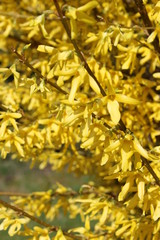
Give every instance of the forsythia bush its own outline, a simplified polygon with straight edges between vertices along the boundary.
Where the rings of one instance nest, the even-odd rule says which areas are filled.
[[[18,159],[25,162],[29,161],[33,167],[37,163],[40,169],[44,169],[49,163],[54,171],[68,167],[68,171],[80,175],[95,175],[95,181],[82,186],[78,193],[66,186],[58,184],[54,189],[50,189],[46,192],[34,192],[27,195],[19,194],[11,197],[9,202],[0,199],[0,230],[7,230],[10,237],[19,235],[22,239],[45,240],[104,239],[160,240],[160,87],[160,1],[152,0],[93,0],[32,0],[1,0],[0,5],[0,140],[1,158],[6,158],[9,153],[13,159]],[[73,219],[80,215],[82,222],[81,226],[66,230],[52,224],[59,213],[62,208],[68,217]],[[45,220],[41,220],[41,215],[45,216]]]

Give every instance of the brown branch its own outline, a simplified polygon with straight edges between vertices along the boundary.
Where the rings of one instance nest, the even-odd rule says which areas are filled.
[[[31,42],[31,46],[29,47],[34,48],[39,46],[37,45],[41,45],[42,43],[37,41],[33,39],[32,39],[29,41],[23,38],[22,38],[18,35],[13,35],[11,34],[7,37],[9,38],[16,41],[17,42],[23,43],[26,44],[30,44]]]
[[[52,231],[58,231],[59,228],[54,226],[52,226],[49,224],[41,220],[30,214],[29,214],[21,209],[15,206],[10,204],[5,201],[4,202],[1,198],[0,200],[0,204],[1,204],[7,208],[14,210],[16,212],[20,215],[22,215],[28,218],[44,227],[46,227],[52,229]]]
[[[148,15],[147,11],[144,5],[142,0],[134,0],[137,7],[138,11],[139,12],[144,24],[149,35],[153,32],[152,27],[153,29],[152,23],[149,18]],[[160,49],[158,37],[156,35],[156,37],[153,42],[153,45],[155,49],[158,53],[160,53]]]
[[[68,94],[67,92],[60,88],[57,84],[58,83],[54,83],[49,80],[44,76],[42,75],[40,71],[32,66],[27,60],[24,55],[18,53],[16,49],[14,48],[12,48],[12,52],[16,54],[19,59],[19,61],[26,65],[29,68],[41,79],[44,79],[46,83],[50,84],[51,86],[55,88],[60,92],[66,95]]]
[[[135,8],[134,3],[130,2],[132,1],[123,0],[124,5],[127,12],[127,13],[130,12],[134,14],[136,13],[136,9]]]
[[[153,169],[150,165],[149,161],[143,157],[141,155],[142,162],[146,167],[152,176],[155,180],[158,186],[160,186],[160,179],[159,178]]]
[[[21,215],[30,219],[35,222],[44,227],[49,228],[49,232],[54,232],[52,231],[57,232],[59,229],[59,227],[55,226],[53,226],[47,223],[32,215],[15,206],[8,203],[7,202],[0,199],[0,204],[6,207],[7,208],[14,210],[14,211],[18,213],[17,214],[21,216]],[[80,237],[67,232],[62,230],[62,231],[64,235],[72,238],[73,239],[77,239],[81,240],[86,238],[83,237]]]
[[[78,192],[72,190],[64,192],[65,193],[60,193],[56,191],[51,194],[51,197],[74,197],[92,194],[95,194],[96,198],[98,196],[104,197],[104,196],[110,199],[117,201],[116,197],[111,191],[110,193],[102,192],[97,191],[95,187],[94,189],[92,185],[89,189],[84,188],[82,191]],[[37,198],[41,197],[41,195],[37,195],[36,192],[30,193],[8,192],[0,192],[0,196],[4,197],[8,196],[9,197],[15,196],[16,197],[33,197]]]
[[[12,192],[0,192],[0,196],[9,196],[9,197],[13,196],[22,197],[27,197],[30,195],[27,193],[20,193],[14,192],[16,193]]]

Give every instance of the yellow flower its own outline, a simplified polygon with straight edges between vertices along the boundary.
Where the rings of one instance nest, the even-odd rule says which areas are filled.
[[[130,162],[129,160],[134,153],[132,146],[132,141],[125,139],[124,139],[121,147],[121,151],[122,163],[122,167],[121,165],[122,171],[126,172],[130,167]]]
[[[66,240],[68,239],[64,236],[62,231],[60,230],[62,229],[59,229],[55,237],[54,236],[54,240]]]
[[[0,141],[4,142],[4,145],[2,149],[2,153],[1,153],[3,158],[5,158],[7,154],[11,152],[12,146],[15,146],[16,149],[20,155],[20,156],[24,157],[24,151],[21,145],[23,145],[25,143],[23,139],[15,135],[15,133],[14,133],[9,130],[7,130],[5,134],[0,140]]]
[[[71,31],[71,38],[74,39],[78,36],[77,35],[78,32],[76,20],[87,24],[92,25],[96,23],[96,20],[92,17],[91,17],[85,12],[89,11],[98,6],[98,2],[96,1],[90,1],[90,2],[78,8],[76,8],[69,6],[67,10],[66,16],[70,19]]]
[[[128,177],[124,186],[123,186],[121,191],[118,196],[118,201],[123,201],[125,198],[127,194],[131,189],[132,185],[133,187],[134,181],[134,175],[133,177],[132,175]]]
[[[118,59],[124,58],[122,66],[122,69],[130,69],[130,73],[134,73],[133,72],[135,69],[136,61],[136,57],[138,49],[137,45],[136,47],[131,45],[127,48],[123,46],[120,44],[118,44],[117,47],[119,50],[124,52],[126,52],[121,55],[116,56],[117,60]]]
[[[50,240],[49,231],[47,228],[41,228],[37,226],[36,226],[33,228],[34,230],[33,234],[32,234],[34,238],[33,239],[38,237],[39,240]]]
[[[20,74],[18,71],[17,73],[16,66],[14,63],[10,68],[0,68],[0,74],[2,71],[2,81],[3,81],[7,80],[13,73],[14,78],[14,82],[17,89],[20,79]]]
[[[55,54],[59,51],[55,48],[50,46],[44,45],[39,45],[37,49],[40,53],[41,52],[51,54]]]
[[[107,108],[109,113],[111,117],[112,122],[116,125],[117,125],[120,120],[121,116],[119,108],[119,102],[129,104],[136,105],[140,103],[140,101],[122,94],[116,93],[113,87],[111,78],[111,74],[108,72],[106,72],[108,80],[107,83],[107,97],[103,97],[102,99],[103,105],[107,104]]]
[[[6,130],[9,125],[12,125],[17,132],[18,132],[18,128],[17,126],[16,119],[18,119],[22,117],[23,116],[19,113],[14,113],[4,112],[0,112],[0,119],[2,119],[1,122],[0,133],[0,137],[1,139],[4,135]]]
[[[154,156],[153,156],[146,151],[141,145],[137,139],[138,138],[134,138],[133,143],[134,148],[140,155],[149,160],[153,160],[154,158]]]
[[[9,236],[13,237],[12,236],[16,235],[16,233],[18,233],[21,228],[21,225],[23,225],[29,222],[29,219],[27,218],[23,218],[15,219],[5,218],[1,224],[0,225],[0,230],[6,230],[9,226],[9,228],[8,232]]]
[[[42,133],[38,128],[38,124],[34,124],[36,125],[31,125],[33,126],[23,128],[23,134],[26,140],[26,142],[29,148],[32,148],[34,146],[38,148],[39,149],[43,148],[44,142],[44,137]]]

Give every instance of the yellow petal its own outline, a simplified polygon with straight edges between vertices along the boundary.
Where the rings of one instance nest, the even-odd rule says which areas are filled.
[[[155,31],[152,32],[148,38],[147,41],[149,43],[153,42],[156,37],[157,33],[156,29]]]
[[[145,183],[143,179],[139,179],[137,180],[138,184],[138,196],[140,200],[143,200],[145,191]]]
[[[156,220],[160,218],[160,201],[158,201],[158,202],[155,209],[153,216],[153,220],[156,221],[158,221]]]
[[[82,6],[78,8],[78,11],[87,11],[97,7],[98,6],[98,2],[96,1],[89,1],[89,2]]]
[[[44,25],[45,24],[40,24],[39,26],[43,35],[45,38],[49,37]]]
[[[10,118],[9,120],[13,126],[16,131],[18,131],[18,128],[16,122],[13,118]]]
[[[3,137],[6,130],[7,122],[8,121],[3,121],[5,122],[1,123],[0,132],[0,137]]]
[[[152,159],[149,155],[147,151],[143,148],[137,139],[136,138],[133,140],[133,144],[135,149],[140,155],[149,160],[153,160]]]
[[[119,108],[119,104],[116,100],[112,100],[108,99],[107,107],[111,117],[111,121],[112,120],[114,124],[118,124],[119,121],[121,116],[120,113]]]
[[[132,55],[130,55],[132,54],[128,55],[126,61],[123,63],[122,68],[123,69],[129,69],[130,65],[132,62]]]
[[[75,78],[72,80],[71,92],[70,90],[69,99],[67,99],[71,102],[74,100],[76,92],[77,92],[79,85],[80,87],[81,81],[81,77],[79,76]]]
[[[122,188],[121,192],[120,192],[118,197],[118,201],[123,201],[127,194],[131,188],[133,184],[133,179],[132,178],[128,178],[125,184]]]
[[[134,153],[134,165],[135,169],[140,169],[142,167],[142,163],[139,153],[135,152],[137,153]]]
[[[76,227],[78,228],[74,228],[68,231],[69,232],[77,232],[81,234],[84,234],[86,231],[87,230],[83,227]],[[59,238],[55,239],[58,240],[59,240]]]
[[[85,227],[89,232],[90,228],[90,223],[89,216],[86,216],[85,223]]]
[[[122,94],[117,94],[116,93],[115,98],[118,102],[129,104],[134,104],[132,105],[136,104],[134,105],[139,104],[142,103],[138,100],[127,96]]]
[[[20,144],[24,144],[25,142],[23,139],[17,136],[15,136],[15,140],[19,142]]]
[[[112,82],[111,74],[107,71],[106,70],[107,82],[107,95],[109,96],[113,96],[111,95],[115,96],[115,91],[113,87]]]
[[[67,60],[71,58],[73,55],[73,50],[69,50],[65,51],[58,53],[58,59],[59,61],[63,60]],[[75,67],[79,67],[79,65],[75,64],[74,67],[75,69]]]
[[[76,14],[78,20],[87,24],[91,25],[96,24],[96,20],[93,18],[89,16],[83,12],[81,12],[77,11]]]
[[[104,224],[106,220],[108,215],[107,216],[108,212],[108,206],[105,206],[103,209],[103,211],[99,221],[102,226]]]
[[[0,230],[5,230],[9,227],[8,226],[15,222],[13,219],[9,219],[8,218],[4,219],[4,220],[0,225]]]
[[[130,149],[130,142],[125,140],[124,141],[121,149],[122,165],[122,169],[124,172],[128,170],[129,166],[129,160],[131,156],[132,156],[134,152]]]
[[[95,137],[93,136],[91,137],[83,143],[81,144],[81,148],[88,148],[94,143],[95,139]]]
[[[28,43],[30,44],[26,44],[23,48],[23,51],[27,50],[27,48],[28,50],[31,45],[31,43]]]
[[[37,49],[40,53],[41,52],[53,54],[57,53],[57,49],[56,49],[53,47],[45,45],[39,45]]]
[[[130,226],[132,224],[128,224],[126,225],[125,225],[116,231],[116,236],[118,236],[118,237],[124,233]]]
[[[107,153],[106,153],[102,156],[101,163],[100,162],[101,166],[105,165],[109,159],[109,157]]]
[[[62,229],[59,229],[55,237],[54,236],[54,240],[67,240],[65,236],[64,236],[62,231],[60,230]]]
[[[0,72],[3,72],[2,78],[3,80],[4,81],[9,78],[12,74],[12,71],[10,69],[6,68],[0,68]]]
[[[54,67],[48,72],[47,77],[47,79],[52,79],[54,77],[55,73],[55,67]]]
[[[18,83],[20,78],[20,73],[16,71],[16,66],[14,63],[10,68],[10,69],[14,76],[14,80],[16,88],[18,87]]]
[[[68,6],[67,10],[69,11],[66,12],[66,16],[71,19],[76,19],[76,11],[77,9],[73,7],[69,6]]]
[[[71,37],[72,39],[76,39],[78,35],[78,33],[77,24],[75,19],[70,19],[71,33]]]
[[[16,118],[17,119],[22,117],[22,114],[18,113],[9,113],[9,116],[13,117],[11,118]]]
[[[8,232],[9,236],[13,236],[20,230],[21,226],[22,225],[18,222],[15,222],[15,223],[11,225]]]
[[[54,74],[54,75],[61,76],[71,76],[76,74],[77,73],[77,69],[73,68],[69,68],[71,69],[65,69],[59,70],[57,69]]]
[[[110,152],[114,150],[120,146],[120,140],[118,140],[114,142],[109,145],[104,151],[106,153]]]
[[[129,51],[128,50],[128,48],[123,46],[119,44],[117,46],[118,50],[125,52]]]
[[[160,78],[160,72],[156,72],[158,73],[154,73],[153,76],[155,78]]]
[[[14,141],[14,143],[16,147],[17,150],[22,157],[24,157],[24,152],[22,147],[18,141]]]
[[[100,94],[100,90],[99,87],[93,78],[89,76],[89,83],[91,88],[99,95]]]

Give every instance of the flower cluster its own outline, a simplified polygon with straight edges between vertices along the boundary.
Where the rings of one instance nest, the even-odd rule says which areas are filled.
[[[160,32],[159,28],[160,12],[160,2],[150,1],[144,4],[139,0],[139,8],[129,6],[131,1],[117,0],[113,1],[95,0],[66,1],[60,0],[47,1],[35,0],[30,3],[23,1],[4,1],[0,6],[0,129],[0,149],[1,157],[5,159],[9,153],[13,159],[17,158],[21,161],[30,161],[33,168],[35,163],[43,170],[49,163],[54,171],[68,167],[69,171],[81,175],[94,175],[95,182],[83,186],[79,194],[59,184],[56,190],[52,189],[46,192],[36,192],[26,196],[13,197],[11,201],[15,208],[11,207],[0,200],[0,230],[7,230],[10,236],[18,235],[27,236],[31,239],[57,240],[74,239],[109,239],[151,239],[156,240],[160,238],[160,160],[160,131],[159,127],[160,117],[160,57],[159,53]],[[61,208],[71,218],[81,215],[82,225],[76,228],[65,231],[36,220],[39,216],[44,215],[46,219],[53,220],[59,213]],[[41,224],[41,227],[28,225],[29,219]],[[53,230],[57,232],[55,236],[51,236]],[[18,215],[19,208],[20,213],[24,218]]]

